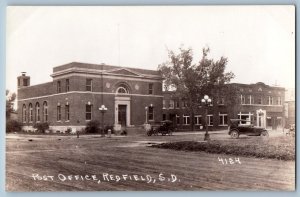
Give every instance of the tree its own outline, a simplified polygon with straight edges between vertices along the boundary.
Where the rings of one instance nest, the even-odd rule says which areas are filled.
[[[16,99],[16,93],[12,93],[8,90],[6,90],[6,117],[7,119],[10,118],[10,114],[15,111],[13,107],[15,99]]]
[[[169,60],[159,65],[158,69],[164,79],[164,90],[176,90],[175,92],[176,96],[186,100],[190,110],[192,131],[194,128],[194,117],[195,109],[201,104],[201,100],[204,95],[214,95],[224,91],[220,91],[235,75],[231,72],[225,72],[225,69],[228,62],[228,58],[222,57],[216,61],[207,57],[211,49],[207,48],[203,48],[202,53],[202,59],[197,63],[193,63],[193,52],[191,48],[187,49],[179,48],[179,55],[172,51],[168,51]],[[217,102],[216,98],[213,102]]]

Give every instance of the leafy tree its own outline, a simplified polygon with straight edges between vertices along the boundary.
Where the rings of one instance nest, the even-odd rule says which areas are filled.
[[[6,123],[6,133],[14,132],[18,132],[22,130],[22,123],[19,122],[15,120],[8,120],[7,118]]]
[[[6,90],[6,117],[7,119],[11,117],[10,116],[11,112],[14,112],[15,111],[13,107],[15,99],[16,99],[16,93],[12,93],[8,90]]]
[[[204,95],[215,96],[218,94],[224,94],[223,88],[225,84],[229,82],[235,75],[231,72],[225,72],[225,70],[228,60],[226,57],[222,57],[218,60],[214,60],[207,57],[211,49],[207,48],[203,48],[202,53],[202,59],[197,63],[193,63],[193,53],[192,49],[188,48],[188,49],[179,48],[180,52],[177,54],[173,51],[168,51],[169,55],[169,60],[159,65],[158,69],[164,79],[164,90],[176,90],[174,93],[179,97],[185,100],[188,104],[190,111],[192,126],[192,131],[194,128],[194,117],[195,109],[201,104],[201,100]],[[218,99],[213,99],[214,104]],[[230,89],[229,87],[227,93]]]

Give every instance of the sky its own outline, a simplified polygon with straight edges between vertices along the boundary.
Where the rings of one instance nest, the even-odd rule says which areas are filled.
[[[53,67],[73,62],[115,65],[138,68],[151,69],[157,69],[158,65],[168,60],[168,50],[178,51],[179,47],[192,48],[194,55],[194,63],[198,62],[202,55],[202,47],[209,47],[211,51],[209,57],[216,60],[223,56],[228,58],[228,63],[226,71],[231,71],[236,75],[232,82],[251,84],[252,83],[263,82],[268,85],[277,85],[287,88],[294,88],[295,84],[295,8],[291,6],[144,6],[102,6],[96,7],[80,6],[76,7],[50,6],[46,7],[30,6],[11,6],[7,8],[6,45],[6,87],[13,92],[17,92],[17,76],[24,71],[31,77],[31,85],[52,81],[51,76]]]

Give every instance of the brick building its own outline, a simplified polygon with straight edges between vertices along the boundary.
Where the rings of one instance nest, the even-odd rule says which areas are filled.
[[[17,96],[18,102],[18,119],[25,125],[23,130],[33,130],[32,126],[36,123],[41,122],[49,122],[50,128],[54,131],[65,132],[69,127],[73,130],[80,129],[86,126],[87,121],[98,120],[101,122],[101,113],[98,109],[104,104],[108,110],[104,113],[104,125],[121,125],[129,127],[143,125],[145,121],[152,122],[159,122],[162,118],[162,102],[163,98],[162,91],[162,79],[157,71],[141,69],[120,67],[102,64],[98,65],[73,62],[71,63],[55,67],[54,66],[52,75],[53,81],[46,83],[30,86],[30,77],[23,73],[18,78],[18,92]]]
[[[287,89],[286,93],[285,106],[285,113],[286,123],[285,127],[288,128],[290,128],[291,125],[296,123],[295,110],[296,105],[295,104],[295,90],[293,89]]]
[[[52,75],[53,81],[46,83],[30,86],[30,77],[23,73],[18,78],[18,120],[24,124],[24,130],[33,130],[32,126],[36,123],[49,122],[51,130],[63,132],[70,128],[74,131],[79,130],[85,127],[87,122],[94,120],[102,121],[101,113],[99,109],[101,105],[105,105],[107,109],[104,115],[104,125],[124,126],[129,127],[141,126],[146,122],[153,123],[168,119],[172,121],[180,129],[191,129],[192,119],[187,101],[175,96],[174,92],[162,92],[162,79],[158,71],[141,69],[120,67],[101,64],[98,65],[73,62],[71,63],[55,67],[54,66]],[[260,82],[255,84],[242,84],[234,83],[225,85],[230,91],[230,97],[217,93],[208,96],[212,98],[212,105],[208,107],[208,125],[210,129],[223,129],[227,128],[229,119],[236,118],[247,120],[251,120],[255,125],[265,127],[268,129],[276,129],[284,125],[284,113],[285,89],[280,87],[272,87]],[[199,130],[205,124],[205,107],[199,104],[193,117],[195,128]]]
[[[261,82],[254,84],[242,84],[234,83],[225,85],[229,89],[230,96],[222,95],[216,93],[215,95],[207,95],[212,99],[212,103],[208,108],[208,125],[210,129],[224,129],[228,127],[228,121],[231,119],[239,119],[250,120],[256,126],[261,126],[270,129],[274,129],[281,128],[284,124],[284,109],[285,89],[281,87],[275,87],[269,86]],[[163,105],[163,119],[172,120],[175,125],[180,129],[190,129],[192,123],[190,110],[186,101],[178,97],[172,92],[163,92],[164,96]],[[198,109],[195,109],[194,120],[195,129],[200,129],[205,123],[205,106],[203,106],[199,103]],[[243,124],[250,124],[245,121]],[[233,104],[232,100],[236,102]]]

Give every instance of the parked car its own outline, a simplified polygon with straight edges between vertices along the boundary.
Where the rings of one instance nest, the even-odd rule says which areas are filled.
[[[239,138],[240,135],[257,136],[261,136],[268,137],[269,135],[268,131],[265,128],[261,127],[257,127],[252,125],[254,124],[251,124],[251,121],[239,119],[231,119],[230,122],[229,130],[228,134],[233,138],[235,139]],[[244,124],[246,123],[248,123],[249,124]],[[243,124],[241,124],[242,122]]]
[[[154,135],[158,135],[160,133],[162,135],[167,135],[165,134],[172,135],[172,133],[175,129],[173,125],[173,122],[169,120],[164,120],[166,121],[161,121],[159,125],[151,125],[151,128],[147,133],[148,136]]]

